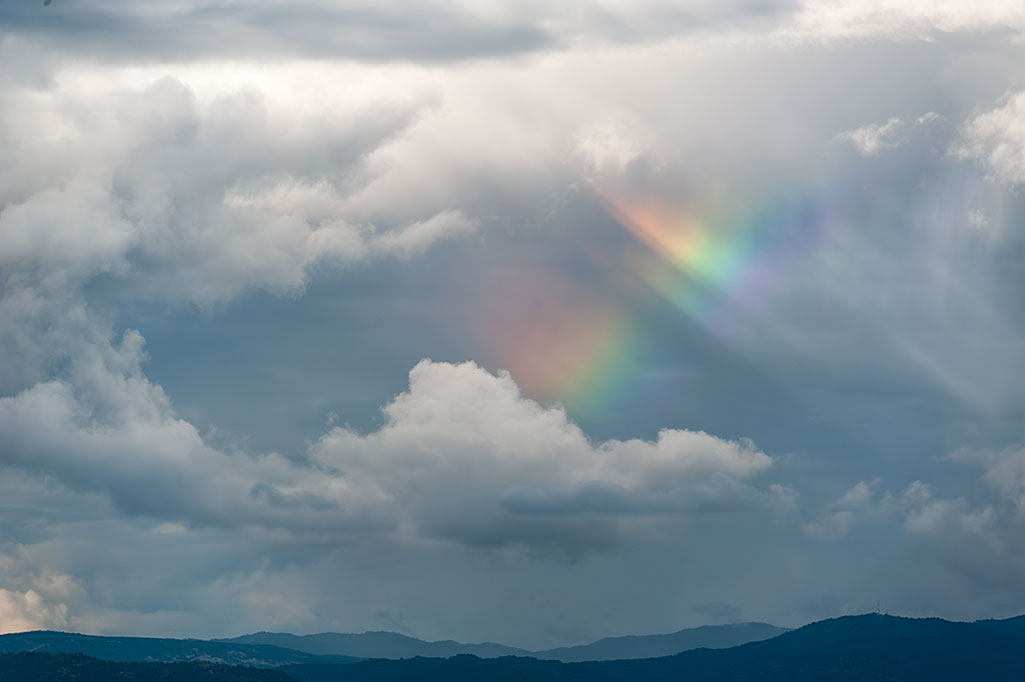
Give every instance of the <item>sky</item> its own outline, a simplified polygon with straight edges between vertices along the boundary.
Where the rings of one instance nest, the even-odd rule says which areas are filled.
[[[299,632],[389,630],[427,639],[490,640],[534,649],[709,624],[757,620],[785,626],[870,610],[967,620],[1025,613],[1025,6],[1018,2],[610,0],[560,2],[248,0],[0,0],[0,631],[55,629],[101,634],[214,637],[264,630]]]

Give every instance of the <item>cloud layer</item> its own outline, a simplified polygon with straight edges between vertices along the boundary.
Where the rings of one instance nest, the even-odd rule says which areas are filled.
[[[195,526],[277,528],[330,543],[374,532],[410,539],[439,538],[480,545],[547,545],[576,552],[617,541],[623,519],[767,506],[772,498],[741,482],[769,468],[771,459],[748,442],[728,442],[703,433],[666,429],[655,442],[636,440],[593,445],[560,407],[545,408],[523,396],[507,374],[495,377],[472,363],[456,365],[423,361],[410,372],[410,389],[386,406],[386,426],[367,436],[336,427],[312,446],[306,466],[273,454],[226,453],[208,447],[193,426],[175,416],[163,392],[140,375],[141,337],[130,332],[112,359],[122,367],[95,364],[67,381],[48,381],[0,402],[0,430],[9,446],[5,464],[39,475],[48,475],[74,491],[103,495],[123,513]]]
[[[9,629],[41,627],[215,636],[260,629],[402,629],[419,635],[551,646],[631,631],[673,630],[711,617],[799,622],[871,607],[880,596],[904,613],[986,618],[1025,610],[1021,364],[1025,361],[1025,282],[1022,278],[1025,96],[1020,83],[1025,15],[1019,3],[771,2],[519,3],[386,3],[360,8],[323,2],[0,2],[0,354],[0,621]],[[293,421],[261,423],[278,405]],[[265,433],[282,422],[285,433],[269,447]]]

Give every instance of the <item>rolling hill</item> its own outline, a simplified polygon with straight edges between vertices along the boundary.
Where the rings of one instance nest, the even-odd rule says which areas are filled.
[[[1006,620],[964,623],[933,619],[913,619],[874,614],[833,619],[808,625],[773,638],[728,649],[698,649],[663,658],[570,663],[515,657],[485,659],[464,655],[448,659],[368,660],[348,666],[343,671],[336,666],[309,665],[284,668],[300,682],[325,682],[341,680],[348,682],[458,682],[473,680],[543,682],[680,682],[859,682],[874,681],[901,682],[1021,682],[1025,677],[1025,616]]]
[[[534,652],[493,643],[466,644],[448,640],[430,642],[390,632],[370,632],[358,634],[325,633],[301,636],[284,633],[263,632],[217,641],[251,644],[271,645],[321,655],[342,655],[361,658],[401,659],[417,657],[446,658],[463,654],[473,655],[482,658],[495,658],[505,656],[524,656],[568,662],[578,661],[645,658],[670,655],[694,648],[725,648],[776,636],[788,630],[763,623],[742,623],[733,625],[709,626],[682,630],[675,633],[604,638],[590,644]]]
[[[697,648],[721,649],[772,638],[784,633],[789,630],[764,623],[751,622],[716,626],[708,626],[686,629],[671,634],[613,637],[605,638],[590,644],[532,652],[531,657],[569,662],[648,658],[667,656]]]
[[[280,671],[200,662],[159,663],[123,662],[105,661],[79,654],[50,654],[34,652],[0,653],[0,680],[12,682],[134,682],[295,682],[293,678]]]
[[[32,631],[20,633],[0,635],[0,653],[29,652],[84,654],[98,659],[129,662],[178,662],[199,661],[266,668],[317,662],[321,663],[344,664],[356,660],[345,656],[317,656],[307,653],[274,646],[219,642],[193,639],[178,639],[96,636],[48,631]]]
[[[230,639],[214,640],[227,643],[271,645],[319,655],[341,655],[360,658],[404,659],[420,656],[446,658],[462,654],[471,654],[485,659],[503,656],[532,656],[528,650],[491,643],[466,644],[448,640],[430,642],[391,632],[372,631],[358,634],[326,633],[298,636],[294,634],[262,632]]]
[[[659,658],[569,662],[522,656],[481,657],[464,653],[446,658],[422,657],[362,660],[290,650],[266,644],[120,637],[92,637],[49,632],[34,632],[0,636],[0,649],[22,653],[0,653],[0,679],[39,682],[70,680],[81,682],[115,679],[128,681],[287,682],[471,682],[681,682],[855,682],[876,681],[899,682],[1024,682],[1025,674],[1025,617],[964,623],[931,618],[918,619],[873,614],[824,620],[766,639],[724,649],[701,648]],[[121,661],[114,664],[77,654],[40,652],[89,648],[96,656]],[[223,665],[220,661],[277,667],[273,670]],[[187,663],[145,662],[160,660],[192,661]]]

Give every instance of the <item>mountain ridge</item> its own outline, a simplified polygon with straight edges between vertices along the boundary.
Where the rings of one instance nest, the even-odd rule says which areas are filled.
[[[366,660],[345,668],[345,682],[398,682],[415,679],[419,682],[458,682],[474,680],[513,680],[527,682],[629,682],[640,679],[650,682],[751,682],[767,680],[794,682],[863,682],[868,679],[901,682],[947,682],[975,680],[990,682],[1020,682],[1025,679],[1025,617],[964,623],[934,619],[916,619],[870,614],[818,621],[775,637],[726,649],[696,649],[661,658],[563,663],[559,661],[520,657],[484,659],[464,655],[448,659]],[[283,668],[301,682],[328,682],[339,678],[337,667],[313,665]]]
[[[347,664],[365,658],[404,659],[419,657],[442,658],[464,655],[492,658],[511,656],[570,661],[639,658],[670,654],[701,646],[721,648],[767,637],[787,630],[766,624],[743,623],[723,626],[702,626],[664,634],[612,637],[581,645],[532,652],[528,650],[491,642],[463,643],[452,640],[427,641],[388,631],[367,631],[363,633],[320,633],[308,635],[263,631],[233,638],[200,639],[97,635],[45,630],[0,635],[0,652],[41,651],[51,653],[79,653],[105,660],[136,662],[156,661],[161,662],[200,661],[268,668],[304,664]]]
[[[791,682],[862,682],[870,680],[893,682],[950,682],[972,680],[991,682],[1023,682],[1025,675],[1025,616],[964,622],[930,618],[910,618],[877,614],[865,614],[817,621],[775,637],[725,649],[698,648],[659,658],[567,662],[520,656],[488,658],[462,654],[447,658],[370,659],[344,663],[331,663],[331,658],[286,649],[283,655],[301,661],[261,670],[240,665],[228,666],[194,658],[190,663],[149,663],[124,661],[124,656],[143,654],[138,645],[148,643],[150,652],[194,655],[204,645],[221,645],[223,651],[248,652],[243,643],[79,635],[41,631],[0,636],[0,644],[21,646],[103,644],[122,657],[119,662],[103,661],[76,654],[28,652],[0,654],[0,679],[89,682],[113,679],[145,681],[199,679],[210,682],[259,679],[286,682],[406,682],[413,679],[419,682],[631,682],[640,678],[648,682],[754,682],[770,679]],[[67,666],[77,677],[61,677]]]
[[[26,652],[0,653],[0,679],[12,682],[110,682],[114,680],[121,682],[296,682],[294,678],[279,670],[202,662],[132,662],[103,660],[81,654]]]
[[[535,658],[568,662],[632,659],[667,656],[696,648],[722,649],[778,636],[791,630],[760,622],[744,622],[725,625],[708,625],[682,629],[671,633],[606,637],[587,644],[534,651],[529,655]]]
[[[366,658],[400,659],[418,657],[447,658],[465,653],[487,659],[508,656],[523,656],[547,660],[576,661],[646,658],[670,655],[694,648],[726,648],[779,635],[789,630],[765,623],[746,622],[726,625],[707,625],[665,633],[608,637],[584,644],[533,651],[490,642],[462,643],[450,639],[428,641],[388,631],[368,631],[361,633],[342,633],[328,632],[303,635],[263,631],[233,638],[216,639],[211,641],[272,645],[320,655],[329,654]]]
[[[92,635],[45,630],[0,634],[0,653],[38,652],[58,654],[81,654],[103,660],[129,662],[186,662],[197,661],[264,668],[270,668],[307,663],[342,664],[354,662],[357,658],[333,655],[321,656],[270,645],[222,642],[190,638],[185,639]]]
[[[446,658],[461,654],[477,655],[483,658],[491,658],[508,655],[529,656],[530,652],[524,649],[489,642],[473,643],[462,643],[451,640],[428,641],[388,631],[369,631],[362,633],[320,633],[305,635],[263,632],[233,638],[212,640],[220,642],[234,642],[250,644],[267,644],[318,655],[343,655],[361,658],[412,658],[418,656]]]

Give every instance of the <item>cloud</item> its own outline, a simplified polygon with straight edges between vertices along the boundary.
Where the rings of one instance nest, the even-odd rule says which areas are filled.
[[[385,254],[390,254],[405,258],[423,254],[432,244],[445,239],[467,234],[475,231],[475,224],[458,210],[445,210],[425,220],[418,221],[404,228],[379,235],[370,242],[371,248]]]
[[[878,479],[870,482],[865,481],[861,481],[851,488],[840,498],[834,502],[832,506],[839,509],[855,509],[865,507],[871,503],[873,495],[873,488],[879,483]]]
[[[853,486],[839,498],[829,505],[831,511],[818,520],[803,524],[802,529],[805,535],[816,540],[835,540],[845,537],[849,532],[859,516],[875,512],[874,490],[879,481],[876,479],[870,482],[861,481]]]
[[[902,527],[907,537],[932,556],[943,569],[957,573],[965,580],[965,594],[973,598],[1018,603],[1025,595],[1020,580],[1021,571],[1025,569],[1025,544],[1022,539],[1025,528],[1022,519],[994,504],[992,498],[981,504],[972,502],[962,496],[950,497],[935,494],[929,485],[916,481],[909,486],[898,499],[901,510]]]
[[[817,539],[835,539],[845,536],[857,520],[874,517],[878,520],[891,517],[896,513],[906,531],[911,534],[941,536],[953,533],[966,533],[970,535],[981,536],[995,519],[994,509],[989,506],[982,509],[972,509],[964,498],[950,499],[937,497],[929,484],[915,480],[897,495],[887,492],[877,501],[874,490],[879,484],[879,478],[870,482],[860,481],[829,506],[834,510],[817,522],[805,524],[804,529],[806,534]]]
[[[962,128],[960,140],[955,143],[953,151],[958,157],[978,161],[1001,182],[1016,185],[1025,184],[1025,92],[1020,92],[1006,97],[1000,105],[967,121]]]
[[[289,2],[262,0],[247,3],[151,2],[143,6],[121,0],[96,0],[45,6],[8,0],[0,4],[4,30],[46,47],[48,52],[85,53],[94,59],[171,60],[185,61],[201,58],[265,59],[269,56],[351,59],[375,62],[406,60],[447,63],[472,59],[505,58],[606,44],[634,45],[686,38],[793,44],[816,44],[873,40],[929,40],[945,33],[1020,32],[1025,28],[1024,14],[1015,2],[994,2],[981,6],[956,0],[911,4],[885,0],[851,0],[839,2],[780,0],[755,4],[741,1],[668,3],[663,0],[624,3],[618,0],[583,0],[552,5],[530,1],[517,3],[515,8],[470,2],[422,3],[413,8],[394,0],[369,7],[342,6],[320,0]]]
[[[1016,268],[1014,185],[1019,94],[992,104],[1020,64],[1021,4],[857,2],[520,3],[513,10],[486,3],[384,4],[358,9],[318,1],[233,3],[92,1],[39,3],[0,2],[0,343],[1,549],[19,558],[0,569],[6,609],[26,622],[59,624],[64,604],[74,627],[189,633],[244,627],[365,628],[382,612],[449,637],[443,626],[530,631],[539,611],[552,615],[544,637],[575,639],[600,628],[675,627],[689,605],[719,598],[767,619],[789,618],[807,590],[871,591],[908,567],[928,609],[987,615],[961,606],[982,594],[989,604],[1020,604],[1022,465],[1016,448],[978,463],[983,486],[945,487],[933,475],[935,448],[982,436],[981,418],[1006,421],[1021,400]],[[548,266],[622,315],[642,354],[666,366],[659,405],[627,395],[585,426],[623,440],[590,440],[563,408],[530,400],[531,379],[467,338],[465,310],[483,305],[498,319],[490,273],[521,269],[554,320],[578,314],[589,300],[546,291]],[[702,308],[719,324],[701,328],[641,294],[620,259],[630,248],[590,193],[632,193],[673,202],[707,232],[737,238],[708,242],[708,264],[725,274]],[[268,367],[222,357],[152,321],[194,321],[294,378],[260,393],[245,380]],[[321,432],[295,418],[272,447],[259,439],[278,425],[258,424],[270,403],[289,403],[292,414],[334,410],[362,426]],[[360,322],[416,308],[416,333],[368,332]],[[228,446],[196,427],[235,412],[243,446]],[[437,269],[453,282],[446,301],[402,287]],[[241,333],[246,316],[266,315],[293,346]],[[513,368],[497,376],[474,364],[420,363],[397,398],[406,369],[426,354]],[[665,571],[617,602],[590,598],[648,571]],[[927,480],[889,494],[858,467]],[[864,571],[865,544],[879,540],[893,553],[888,571]],[[809,491],[843,479],[848,492],[818,505]],[[331,297],[330,334],[307,333],[308,316],[322,316]],[[953,148],[936,112],[931,107],[966,125]],[[178,359],[148,365],[143,336]],[[38,575],[46,565],[82,589],[61,590]],[[874,157],[871,164],[827,151],[829,140]],[[651,388],[644,367],[623,367],[634,389]],[[738,435],[751,433],[762,447],[796,454],[778,462]],[[514,318],[506,336],[530,359],[545,349],[516,342]],[[975,161],[1005,184],[986,182],[957,156]],[[565,573],[536,555],[581,559]],[[256,291],[287,298],[315,295],[262,308]],[[347,372],[365,359],[374,390]],[[416,262],[446,241],[461,239],[459,247]],[[475,579],[478,599],[450,599]],[[756,551],[766,557],[764,572],[746,570]],[[723,435],[663,427],[691,423]],[[372,309],[372,317],[348,316],[355,304]],[[497,573],[509,591],[493,595]],[[323,271],[352,265],[343,277]]]
[[[948,457],[951,461],[968,463],[983,467],[984,471],[982,479],[990,488],[998,493],[1001,501],[1011,510],[1018,512],[1025,512],[1025,447],[1012,447],[998,452],[978,452],[967,450],[959,451]]]
[[[6,444],[0,463],[38,475],[48,475],[74,491],[103,495],[123,513],[163,520],[184,521],[199,526],[289,525],[309,527],[320,510],[316,472],[303,472],[279,455],[254,456],[224,453],[207,447],[192,425],[176,417],[163,391],[145,378],[140,370],[142,339],[136,332],[128,332],[118,348],[89,348],[72,359],[69,381],[56,380],[39,383],[13,396],[0,399],[0,431]],[[273,491],[259,486],[263,483],[275,486]]]
[[[937,113],[930,111],[916,118],[910,122],[898,117],[891,117],[885,123],[877,124],[868,124],[852,130],[839,133],[833,138],[832,142],[850,144],[863,156],[874,156],[883,150],[896,148],[907,144],[911,141],[910,134],[920,132],[919,127],[941,122],[943,118]]]
[[[361,491],[374,490],[376,497],[395,507],[406,530],[480,545],[563,543],[575,528],[595,542],[601,534],[612,542],[631,518],[755,507],[767,504],[766,495],[741,482],[767,470],[772,460],[748,441],[726,441],[701,432],[663,429],[655,441],[631,440],[592,444],[559,406],[545,407],[522,396],[509,374],[492,375],[471,362],[456,365],[423,361],[410,372],[410,388],[385,407],[386,424],[378,431],[364,436],[340,427],[322,437],[311,450],[316,462],[337,471]]]
[[[45,629],[59,629],[67,627],[68,622],[66,606],[62,604],[48,605],[40,594],[31,589],[21,592],[0,588],[0,634]]]
[[[387,144],[435,101],[430,88],[420,79],[398,93],[380,89],[372,76],[351,74],[345,97],[323,93],[315,68],[262,75],[236,66],[225,72],[210,67],[184,71],[180,80],[161,68],[145,73],[105,69],[63,74],[44,90],[8,84],[0,90],[0,241],[0,267],[6,275],[0,289],[0,337],[6,356],[0,367],[0,394],[11,395],[39,383],[34,395],[54,407],[61,393],[74,394],[66,368],[91,362],[84,356],[114,358],[110,307],[138,301],[177,305],[217,306],[255,288],[286,296],[302,294],[311,270],[383,258],[408,259],[422,254],[436,243],[473,232],[477,224],[446,196],[412,206],[400,200],[370,208],[353,205],[353,197],[377,176],[367,169],[366,158]],[[95,298],[106,296],[108,306],[95,306]]]
[[[808,537],[819,540],[833,540],[841,538],[847,535],[854,521],[854,514],[849,510],[838,510],[817,521],[807,523],[803,525],[802,530]]]
[[[419,254],[436,242],[472,230],[472,224],[455,205],[438,206],[404,224],[391,215],[353,210],[349,198],[370,180],[363,159],[406,127],[431,100],[429,93],[336,98],[322,96],[301,105],[279,92],[232,84],[189,86],[176,78],[162,77],[141,85],[109,83],[101,96],[72,84],[39,97],[30,91],[11,89],[4,92],[5,134],[0,135],[0,150],[6,160],[0,202],[0,236],[6,244],[0,266],[19,275],[12,282],[48,292],[78,288],[98,276],[130,281],[134,296],[205,303],[226,301],[250,287],[285,294],[301,291],[311,263],[346,262],[381,256]]]
[[[372,61],[411,59],[441,62],[478,57],[503,56],[536,50],[550,45],[555,38],[540,25],[522,20],[511,12],[460,3],[427,3],[412,9],[396,3],[363,7],[347,7],[319,0],[288,3],[272,0],[260,0],[241,6],[234,3],[154,2],[144,7],[118,0],[98,0],[80,3],[57,3],[47,7],[10,2],[0,3],[7,31],[16,32],[57,50],[88,50],[100,58],[173,59],[187,60],[201,56],[264,58],[268,55],[286,55],[319,58],[354,58]]]
[[[1018,450],[987,454],[960,452],[948,459],[955,462],[983,464],[982,480],[995,493],[974,501],[962,496],[945,496],[936,492],[934,486],[920,480],[913,481],[898,493],[887,492],[877,497],[874,493],[879,481],[858,483],[831,505],[835,510],[814,523],[804,524],[805,535],[820,540],[834,540],[846,536],[857,523],[872,529],[874,536],[892,532],[933,558],[938,569],[955,571],[969,582],[965,589],[974,599],[980,595],[1001,593],[1011,600],[1024,596],[1015,573],[1025,566],[1025,545],[1022,541],[1025,519],[1019,512],[1016,496],[1024,478],[1019,470]]]
[[[193,426],[176,417],[164,393],[141,375],[142,338],[131,331],[104,357],[90,356],[73,361],[71,382],[48,381],[0,401],[0,434],[6,444],[3,465],[50,476],[75,491],[102,495],[123,513],[198,526],[275,528],[329,543],[364,534],[398,534],[399,539],[440,538],[476,545],[572,546],[574,552],[626,539],[621,532],[645,518],[756,508],[771,505],[772,497],[742,482],[768,469],[772,460],[748,441],[726,441],[701,432],[663,429],[656,441],[608,441],[594,446],[560,407],[544,407],[522,396],[509,374],[492,375],[471,362],[458,365],[422,361],[410,373],[410,388],[385,407],[386,425],[365,436],[335,427],[310,448],[311,467],[271,454],[228,453],[208,447]]]
[[[795,41],[830,43],[869,40],[930,40],[945,33],[980,33],[998,31],[1012,31],[1018,33],[1025,31],[1025,13],[1019,4],[1011,1],[997,1],[983,6],[961,0],[943,0],[927,3],[908,3],[897,0],[843,0],[839,2],[823,0],[813,0],[803,3],[778,32],[780,36]]]
[[[929,500],[913,508],[909,511],[905,521],[905,529],[914,534],[956,536],[962,535],[975,536],[982,536],[995,519],[995,513],[991,506],[978,510],[970,509],[965,499],[958,498],[954,500],[946,499]]]
[[[906,143],[906,139],[898,133],[905,126],[900,118],[890,118],[885,124],[869,124],[850,131],[843,132],[834,137],[834,142],[846,142],[854,146],[862,156],[871,156],[883,149],[894,148]]]

